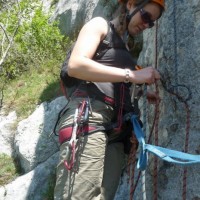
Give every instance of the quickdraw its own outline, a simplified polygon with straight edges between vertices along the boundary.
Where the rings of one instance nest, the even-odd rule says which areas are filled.
[[[75,162],[76,148],[77,135],[79,131],[79,129],[83,129],[81,128],[85,125],[84,124],[88,122],[89,114],[89,105],[88,101],[85,101],[85,100],[79,104],[78,108],[76,108],[74,116],[73,125],[73,127],[70,141],[69,142],[69,146],[71,149],[71,158],[69,162],[66,161],[68,160],[64,160],[64,164],[67,170],[71,170],[74,166]]]

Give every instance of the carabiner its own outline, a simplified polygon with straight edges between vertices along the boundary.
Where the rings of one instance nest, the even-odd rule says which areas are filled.
[[[74,120],[72,133],[71,138],[69,142],[69,147],[71,147],[72,152],[72,156],[70,161],[68,164],[67,160],[64,160],[64,164],[67,170],[71,170],[73,168],[75,161],[76,145],[76,137],[78,126],[77,119],[78,121],[78,109],[79,111],[78,107],[75,111]]]
[[[72,142],[71,146],[70,144],[72,151],[72,156],[70,161],[68,164],[67,160],[64,160],[64,164],[67,170],[71,170],[73,168],[75,161],[75,142]]]

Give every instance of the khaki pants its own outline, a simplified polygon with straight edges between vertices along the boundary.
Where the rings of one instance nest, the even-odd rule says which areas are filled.
[[[65,168],[64,164],[64,160],[69,161],[71,154],[71,148],[68,142],[63,143],[60,148],[60,159],[59,163],[57,167],[57,177],[56,184],[54,192],[54,199],[57,200],[113,200],[118,186],[122,168],[124,163],[124,149],[122,143],[113,143],[108,145],[108,136],[103,132],[99,131],[89,135],[79,138],[77,142],[78,150],[76,154],[76,160],[75,165],[73,169],[69,171]],[[90,104],[92,105],[93,114],[89,116],[89,123],[99,123],[99,124],[108,122],[111,120],[113,113],[112,107],[98,101],[94,101]],[[73,120],[73,115],[76,107],[81,100],[79,97],[79,99],[75,99],[69,103],[66,114],[62,118],[59,125],[60,128],[65,125],[70,124]]]

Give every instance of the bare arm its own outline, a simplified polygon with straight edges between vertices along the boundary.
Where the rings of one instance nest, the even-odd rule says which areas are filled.
[[[92,59],[101,40],[106,36],[108,29],[107,22],[102,18],[98,17],[93,19],[83,26],[80,32],[75,46],[70,58],[69,63],[69,70],[68,72],[70,76],[89,81],[98,82],[123,82],[125,79],[125,70],[120,68],[106,66],[92,60]],[[129,81],[135,83],[146,83],[150,84],[160,77],[159,76],[158,72],[151,68],[145,68],[138,71],[131,71]]]

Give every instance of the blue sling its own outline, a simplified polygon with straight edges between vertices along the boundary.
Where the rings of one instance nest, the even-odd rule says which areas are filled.
[[[131,121],[133,126],[133,132],[135,135],[139,143],[140,153],[139,159],[137,164],[137,168],[141,170],[145,170],[147,166],[148,160],[148,152],[152,153],[165,161],[176,164],[183,165],[189,165],[196,164],[200,163],[200,155],[194,155],[186,153],[180,152],[181,151],[172,150],[158,146],[153,145],[149,144],[146,144],[144,138],[144,134],[140,125],[137,119],[137,117],[138,116],[134,115],[131,117]]]

